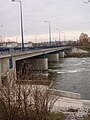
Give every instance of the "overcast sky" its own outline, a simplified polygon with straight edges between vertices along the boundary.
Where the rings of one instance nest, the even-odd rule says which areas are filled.
[[[48,32],[48,23],[43,22],[46,20],[51,22],[51,30],[53,34],[52,35],[52,39],[58,39],[58,31],[56,31],[56,28],[59,28],[61,31],[61,37],[63,37],[63,33],[65,33],[66,40],[67,39],[73,39],[76,37],[78,37],[81,32],[84,32],[89,34],[90,36],[90,3],[88,4],[83,3],[83,0],[22,0],[23,8],[23,18],[25,35],[30,36],[35,35],[40,37],[41,34],[41,39],[44,39],[45,35],[48,36],[47,34]],[[0,35],[3,36],[14,36],[16,37],[20,35],[20,17],[19,4],[18,2],[12,3],[12,0],[0,0]],[[3,27],[1,26],[2,24],[3,26]]]

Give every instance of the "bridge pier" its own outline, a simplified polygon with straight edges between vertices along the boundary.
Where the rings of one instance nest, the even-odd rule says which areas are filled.
[[[13,72],[14,78],[15,79],[17,79],[16,68],[16,60],[14,56],[13,58],[12,56],[11,60],[10,62],[10,58],[9,61],[10,63],[11,61],[10,65],[11,63],[10,68],[11,66],[10,70],[11,75]]]
[[[0,85],[2,85],[2,77],[1,72],[2,74],[1,63],[1,58],[0,60]]]
[[[16,76],[16,71],[15,67],[16,69],[15,60],[14,61],[13,57],[8,56],[6,57],[2,57],[0,60],[0,85],[7,85],[7,83],[8,83],[10,79],[15,79],[13,78],[9,78],[12,77]],[[14,76],[12,76],[13,73]]]
[[[57,50],[56,52],[55,52],[48,54],[48,62],[58,62],[59,60],[59,54]]]
[[[0,85],[4,85],[3,84],[5,85],[7,82],[7,75],[9,71],[9,58],[7,57],[3,58],[1,58],[0,61]]]
[[[59,58],[64,58],[64,53],[65,55],[64,51],[60,51],[59,54]]]
[[[48,61],[47,54],[42,54],[44,55],[37,56],[33,58],[32,57],[30,61],[32,68],[31,66],[32,70],[38,70],[43,71],[48,70]]]

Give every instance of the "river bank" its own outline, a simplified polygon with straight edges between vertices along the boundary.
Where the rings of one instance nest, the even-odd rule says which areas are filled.
[[[53,107],[52,111],[57,112],[55,111],[59,112],[64,111],[62,112],[69,111],[71,109],[75,110],[78,109],[88,109],[89,112],[90,110],[90,100],[85,100],[81,99],[81,95],[79,93],[71,92],[60,90],[54,89],[52,88],[53,82],[47,81],[42,81],[44,80],[38,81],[39,80],[34,81],[28,80],[18,80],[16,83],[22,86],[29,86],[29,84],[31,88],[31,85],[34,89],[36,87],[42,89],[40,90],[44,89],[43,90],[42,92],[47,91],[50,96],[54,96],[54,98],[56,97],[57,99]]]
[[[73,51],[66,51],[66,57],[90,57],[90,51],[81,49],[82,48],[75,48],[75,47],[71,50]]]

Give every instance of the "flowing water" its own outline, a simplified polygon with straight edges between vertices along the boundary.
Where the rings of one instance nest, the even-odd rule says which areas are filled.
[[[50,63],[49,66],[49,74],[48,72],[49,76],[48,79],[51,80],[55,81],[54,82],[54,86],[53,86],[55,89],[68,91],[72,92],[76,92],[81,94],[83,100],[84,99],[89,99],[90,101],[90,58],[88,57],[86,58],[64,58],[60,59],[60,62],[54,63]]]

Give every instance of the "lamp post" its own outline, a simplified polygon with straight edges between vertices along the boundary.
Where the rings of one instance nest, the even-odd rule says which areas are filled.
[[[66,40],[66,36],[64,32],[64,42]]]
[[[22,9],[22,1],[18,0],[12,0],[12,2],[19,2],[20,4],[20,18],[21,28],[21,32],[22,44],[22,51],[24,51],[24,37],[23,26],[23,22]]]
[[[59,31],[59,42],[60,40],[60,29],[55,29]]]
[[[0,25],[0,27],[3,27],[3,25]]]
[[[83,0],[84,3],[89,3],[90,1],[90,0]]]
[[[51,46],[51,30],[50,21],[44,21],[47,22],[49,25],[49,40]]]
[[[1,35],[1,33],[0,34],[0,42],[2,43],[4,37]],[[0,33],[1,31],[1,28],[3,28],[3,25],[0,25]]]

